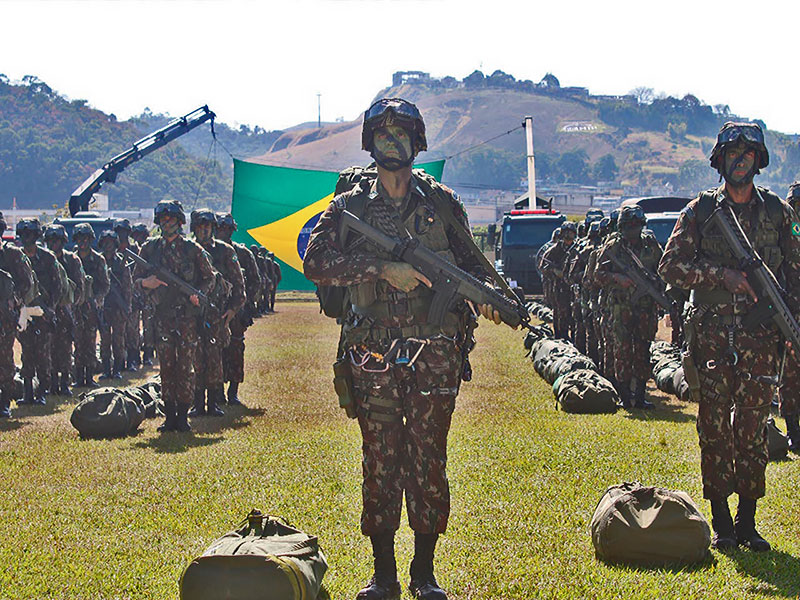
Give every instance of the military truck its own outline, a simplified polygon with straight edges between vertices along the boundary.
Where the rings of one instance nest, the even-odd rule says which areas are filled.
[[[489,244],[495,247],[496,268],[509,282],[512,288],[521,288],[521,295],[542,293],[541,277],[536,266],[536,255],[540,248],[551,239],[552,232],[567,219],[564,215],[552,209],[518,209],[505,213],[500,224],[499,236],[495,224],[488,227]]]
[[[74,249],[74,243],[72,239],[72,233],[76,225],[80,223],[89,223],[93,228],[95,235],[94,247],[97,248],[97,242],[102,232],[106,230],[112,230],[116,219],[109,217],[102,217],[99,213],[91,211],[77,211],[73,217],[66,218],[62,217],[55,218],[52,224],[59,224],[65,227],[69,238],[69,241],[66,247],[70,250]]]
[[[680,213],[675,211],[651,213],[646,214],[647,220],[646,228],[652,231],[659,243],[663,248],[671,235]]]

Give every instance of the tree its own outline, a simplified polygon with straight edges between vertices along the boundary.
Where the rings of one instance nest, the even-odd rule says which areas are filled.
[[[628,93],[633,96],[634,96],[639,104],[643,104],[648,105],[652,103],[655,98],[655,93],[653,88],[645,87],[636,87]]]
[[[598,159],[593,166],[592,173],[595,180],[600,181],[612,181],[616,179],[619,169],[613,156],[609,153]]]
[[[559,169],[562,173],[566,182],[571,183],[586,183],[589,179],[588,175],[589,171],[589,159],[585,150],[581,149],[576,150],[563,153],[558,160],[557,164]]]

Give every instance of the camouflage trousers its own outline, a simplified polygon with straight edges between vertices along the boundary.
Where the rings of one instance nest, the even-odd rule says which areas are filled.
[[[586,350],[586,355],[590,357],[600,369],[602,369],[598,351],[598,342],[596,334],[596,326],[594,314],[586,305],[582,310],[582,315],[581,317],[583,325]]]
[[[553,310],[553,326],[555,337],[563,339],[571,339],[571,331],[573,326],[572,317],[571,296],[568,289],[565,291],[561,288],[557,287],[552,308]]]
[[[97,361],[96,354],[97,335],[98,325],[97,315],[94,308],[88,303],[84,303],[75,311],[76,325],[74,339],[75,350],[74,354],[75,364],[75,368],[80,369],[86,367],[93,373],[96,368]]]
[[[195,378],[194,366],[199,340],[197,324],[197,319],[193,317],[163,319],[156,315],[156,348],[159,356],[160,372],[162,388],[162,397],[165,403],[173,403],[177,405],[192,405],[194,398],[194,390]]]
[[[126,358],[133,359],[138,356],[141,346],[140,319],[142,312],[140,309],[132,309],[126,320],[125,338],[126,354]]]
[[[152,305],[145,303],[145,304],[141,311],[142,327],[142,346],[148,348],[155,348],[156,343],[155,330],[154,311]]]
[[[270,291],[269,298],[269,302],[268,304],[270,311],[274,311],[275,302],[276,298],[277,286],[273,286],[272,290]]]
[[[693,346],[693,353],[700,377],[700,398],[698,410],[697,425],[701,451],[701,466],[704,498],[724,498],[735,492],[747,498],[759,498],[765,495],[765,472],[768,459],[767,438],[765,432],[772,396],[772,386],[753,379],[759,376],[775,376],[778,368],[778,336],[773,333],[737,331],[734,343],[739,357],[738,363],[733,367],[723,358],[728,346],[725,325],[713,317],[706,320]]]
[[[615,378],[615,360],[613,328],[612,325],[613,321],[610,309],[604,308],[600,316],[600,334],[602,350],[603,376],[607,378]]]
[[[4,314],[0,319],[0,388],[3,398],[9,398],[13,395],[14,387],[15,364],[14,361],[14,344],[16,337],[16,319],[8,318]]]
[[[230,343],[223,349],[223,367],[224,381],[229,382],[241,383],[244,379],[244,368],[245,336],[246,328],[240,320],[240,314],[230,322]]]
[[[223,351],[229,344],[231,338],[230,329],[223,322],[219,322],[201,329],[199,343],[197,348],[195,368],[196,376],[195,386],[199,389],[208,389],[223,384],[224,380],[223,367]]]
[[[100,352],[102,364],[118,364],[124,366],[126,358],[126,339],[127,317],[122,311],[107,309],[104,313],[106,323],[106,327],[100,329]]]
[[[459,385],[462,361],[460,353],[454,343],[447,340],[433,340],[422,352],[413,369],[393,364],[383,371],[386,365],[371,359],[362,367],[353,366],[354,395],[362,438],[362,501],[361,531],[365,535],[373,535],[385,530],[397,531],[400,521],[402,500],[405,493],[409,524],[414,531],[422,533],[443,533],[446,529],[450,511],[450,491],[446,473],[447,453],[447,438]],[[358,360],[359,352],[354,350],[350,358]]]
[[[73,345],[73,340],[75,329],[75,322],[74,311],[78,309],[71,306],[69,307],[59,307],[56,312],[57,318],[53,334],[51,358],[53,372],[58,373],[67,374],[72,372]]]
[[[612,306],[609,326],[613,349],[614,376],[618,382],[629,382],[633,377],[646,381],[651,377],[650,354],[650,346],[656,335],[658,323],[658,316],[654,308],[646,308],[632,307],[623,303]]]
[[[27,328],[18,335],[22,351],[22,361],[21,374],[23,378],[32,378],[36,375],[43,386],[49,386],[52,369],[51,351],[53,324],[42,317],[34,317],[28,324]]]
[[[798,359],[792,359],[787,351],[783,373],[782,384],[779,391],[780,403],[780,414],[784,416],[793,414],[798,412],[798,395],[800,395],[800,364]]]

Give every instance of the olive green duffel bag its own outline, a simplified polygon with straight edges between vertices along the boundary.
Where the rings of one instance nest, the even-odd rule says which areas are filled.
[[[591,524],[592,539],[597,559],[613,563],[624,563],[645,566],[655,566],[689,564],[702,561],[708,557],[711,538],[710,526],[692,499],[684,492],[655,487],[645,487],[638,483],[623,483],[609,488],[598,503]]]
[[[324,575],[327,570],[327,562],[316,537],[302,532],[255,509],[249,515],[242,528],[231,532],[216,541],[187,567],[181,578],[181,600],[315,600],[319,593]]]
[[[83,438],[105,438],[125,436],[135,433],[145,418],[145,411],[136,398],[128,394],[127,390],[108,387],[103,387],[80,394],[81,400],[71,414],[70,421]]]
[[[586,369],[580,369],[563,374],[554,382],[553,389],[556,399],[556,405],[561,407],[564,412],[586,414],[616,413],[619,400],[618,393],[610,382],[594,371]]]

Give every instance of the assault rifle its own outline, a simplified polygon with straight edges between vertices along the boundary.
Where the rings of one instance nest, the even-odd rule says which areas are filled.
[[[121,294],[122,285],[117,276],[109,269],[108,271],[110,276],[111,282],[108,295],[113,303],[126,317],[130,315],[130,309]]]
[[[465,299],[477,304],[489,304],[500,313],[501,320],[512,327],[522,326],[531,330],[530,316],[525,306],[516,299],[511,299],[449,262],[419,243],[419,240],[410,237],[402,240],[395,239],[386,235],[346,210],[341,214],[340,239],[346,240],[349,232],[354,232],[375,246],[391,254],[396,260],[407,263],[424,275],[432,282],[433,299],[428,315],[428,322],[432,324],[442,323],[446,312],[459,301]]]
[[[217,310],[215,304],[204,294],[170,271],[160,266],[153,265],[127,247],[124,251],[125,256],[137,264],[145,268],[148,272],[156,275],[160,280],[177,289],[188,297],[194,295],[198,297],[202,306],[213,310]]]
[[[624,274],[634,282],[635,290],[631,299],[634,302],[638,301],[643,295],[648,295],[666,311],[670,311],[672,307],[672,301],[660,288],[659,280],[645,268],[634,254],[627,248],[625,250],[632,259],[632,264],[626,264],[621,260],[612,252],[609,253],[610,261]]]
[[[784,292],[775,276],[751,244],[731,208],[724,203],[722,197],[707,222],[715,223],[735,257],[739,262],[739,267],[746,275],[758,296],[758,301],[748,315],[742,319],[742,325],[747,328],[753,328],[770,320],[774,321],[786,340],[791,342],[794,348],[800,348],[800,327],[783,299]]]

